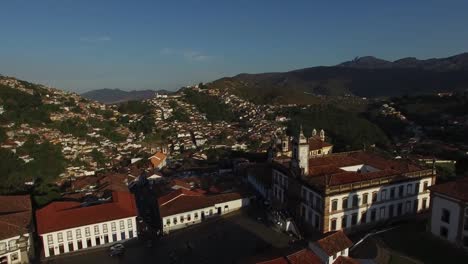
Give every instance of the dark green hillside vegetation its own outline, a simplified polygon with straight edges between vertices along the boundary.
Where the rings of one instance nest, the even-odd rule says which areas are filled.
[[[345,151],[361,149],[375,144],[380,147],[385,147],[389,144],[389,140],[383,131],[377,126],[358,114],[353,112],[342,110],[332,106],[324,106],[322,107],[317,106],[304,109],[296,108],[291,109],[286,113],[291,119],[288,124],[288,135],[296,136],[299,132],[299,127],[302,125],[306,136],[310,136],[313,128],[320,129],[325,129],[327,140],[335,145],[334,149],[336,152],[341,151]]]
[[[9,150],[0,148],[0,158],[2,161],[0,164],[0,193],[5,194],[23,193],[28,189],[23,183],[35,180],[35,184],[33,190],[33,195],[35,202],[39,205],[45,204],[54,199],[59,197],[59,193],[54,182],[65,169],[66,161],[62,155],[61,148],[46,141],[39,144],[33,136],[26,141],[24,145],[17,150],[18,155]],[[33,160],[26,163],[17,156],[28,153]]]
[[[120,103],[118,107],[118,111],[124,114],[144,114],[148,113],[151,109],[151,107],[148,103],[140,101],[127,101],[129,102]]]
[[[216,97],[201,93],[188,89],[184,91],[185,95],[185,100],[191,104],[195,105],[199,111],[205,113],[208,120],[211,121],[224,121],[231,122],[236,120],[235,114],[231,111],[233,110],[228,106],[222,102]]]
[[[50,121],[48,113],[49,113],[50,108],[42,104],[40,92],[35,90],[33,94],[30,94],[4,85],[0,85],[0,104],[4,105],[5,112],[0,118],[4,122],[11,122],[35,124],[49,123]]]

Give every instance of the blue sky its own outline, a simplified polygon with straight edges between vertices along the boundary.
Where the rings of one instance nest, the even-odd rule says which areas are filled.
[[[420,58],[443,57],[468,51],[468,1],[398,1],[318,1],[232,0],[174,1],[140,0],[131,1],[109,0],[6,0],[1,2],[0,31],[0,74],[12,76],[78,92],[102,88],[145,89],[175,89],[188,84],[211,81],[221,77],[247,72],[252,73],[289,70],[320,65],[333,65],[360,56],[371,55],[390,60],[411,56]]]

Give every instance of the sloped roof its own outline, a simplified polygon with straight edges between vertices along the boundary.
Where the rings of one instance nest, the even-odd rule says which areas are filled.
[[[434,185],[430,187],[429,188],[431,192],[438,193],[448,196],[461,201],[468,202],[468,177],[450,182]]]
[[[149,158],[151,162],[154,167],[158,167],[161,163],[163,163],[167,156],[163,153],[162,152],[158,152],[154,154],[154,155]]]
[[[346,236],[342,230],[338,231],[337,231],[330,235],[317,241],[317,243],[322,250],[329,256],[331,256],[343,250],[352,246],[353,244],[351,240]]]
[[[56,231],[108,221],[135,216],[137,215],[136,207],[134,198],[132,193],[126,192],[113,192],[112,202],[86,207],[81,207],[79,202],[54,202],[36,211],[37,230],[39,234],[43,234]]]
[[[239,199],[243,197],[241,194],[236,192],[213,195],[206,195],[196,192],[190,191],[183,189],[179,189],[171,193],[158,199],[158,201],[160,208],[160,213],[162,217],[173,215],[213,206],[216,204]]]
[[[322,263],[319,257],[313,253],[313,252],[308,249],[304,249],[289,255],[286,257],[290,264],[320,264]]]
[[[32,212],[30,196],[28,195],[20,195],[16,196],[0,196],[0,240],[5,239],[27,233],[29,233],[29,227],[31,223],[32,217]]]

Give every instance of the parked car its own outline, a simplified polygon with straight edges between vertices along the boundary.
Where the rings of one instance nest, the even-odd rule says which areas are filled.
[[[124,254],[125,250],[124,244],[118,243],[113,245],[109,248],[109,255],[113,257],[114,256],[122,256]]]

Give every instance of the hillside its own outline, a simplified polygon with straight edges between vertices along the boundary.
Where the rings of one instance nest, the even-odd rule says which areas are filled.
[[[80,95],[83,97],[92,100],[107,104],[111,104],[135,100],[144,100],[153,98],[157,93],[162,94],[167,94],[171,92],[164,90],[157,90],[159,91],[151,90],[141,90],[125,91],[118,89],[112,89],[104,88],[106,89],[101,89],[89,91]]]
[[[335,96],[381,97],[425,94],[444,91],[468,90],[468,53],[441,59],[420,60],[408,58],[391,62],[371,57],[360,58],[331,67],[313,67],[286,72],[253,74],[240,74],[233,77],[223,78],[208,84],[208,88],[219,89],[228,89],[233,93],[256,103],[278,103],[285,104],[290,103],[305,104],[316,103],[316,95]]]

